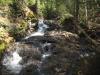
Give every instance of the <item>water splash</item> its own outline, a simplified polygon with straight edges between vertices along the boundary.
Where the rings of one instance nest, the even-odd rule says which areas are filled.
[[[46,43],[42,44],[43,54],[42,53],[42,58],[44,61],[47,57],[51,56],[51,43],[44,42]]]
[[[50,50],[52,49],[49,48],[51,45],[51,43],[44,42],[46,43],[42,44],[41,44],[43,52],[41,58],[41,62],[42,63],[38,64],[38,69],[37,69],[40,74],[41,75],[45,75],[43,71],[42,73],[42,65],[46,59],[52,55],[52,54]],[[46,46],[47,48],[45,48]],[[47,51],[47,49],[48,49],[48,50]]]
[[[50,54],[52,53],[45,53],[43,54],[42,55],[42,59],[44,59],[52,55]]]
[[[22,67],[22,65],[20,65],[20,61],[22,60],[22,57],[20,57],[17,51],[12,52],[10,53],[11,55],[10,56],[6,55],[5,56],[3,61],[3,65],[6,66],[7,70],[8,69],[13,73],[19,73],[21,71]]]

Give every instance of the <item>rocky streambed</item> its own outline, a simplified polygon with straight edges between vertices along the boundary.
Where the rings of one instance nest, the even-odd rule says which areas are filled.
[[[45,32],[45,34],[43,35],[39,35],[31,36],[26,39],[24,39],[19,42],[17,42],[8,47],[4,54],[1,61],[0,72],[1,73],[0,75],[100,75],[95,73],[97,73],[100,71],[99,62],[100,62],[98,59],[100,58],[99,53],[98,53],[94,50],[96,49],[81,43],[80,38],[78,35],[70,32],[58,30],[51,30],[53,31]],[[43,34],[44,32],[41,32],[40,30],[39,34]],[[43,24],[42,22],[39,24]],[[41,26],[44,27],[46,26]],[[44,31],[44,29],[42,30],[43,31]],[[41,29],[41,27],[39,28]],[[85,43],[85,40],[84,41]]]

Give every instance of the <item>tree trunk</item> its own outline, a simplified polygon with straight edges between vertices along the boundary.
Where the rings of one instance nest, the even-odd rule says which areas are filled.
[[[84,0],[85,4],[85,20],[86,26],[88,23],[88,13],[87,4],[87,0]]]
[[[77,28],[78,28],[77,25],[79,25],[79,0],[75,0],[74,6],[75,4],[74,8],[75,6],[75,11],[74,15],[76,27],[77,27],[76,30],[77,33],[81,33],[80,32]]]
[[[78,23],[79,15],[79,0],[76,0],[75,5],[75,18]]]

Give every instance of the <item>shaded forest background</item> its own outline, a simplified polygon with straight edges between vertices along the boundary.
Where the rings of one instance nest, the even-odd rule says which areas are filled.
[[[100,46],[100,0],[0,0],[0,63],[1,63],[3,54],[5,54],[5,52],[10,46],[12,51],[16,49],[21,47],[21,52],[24,52],[24,50],[28,51],[29,50],[30,52],[29,56],[31,57],[31,52],[34,56],[35,53],[32,53],[31,50],[37,50],[32,47],[31,49],[30,46],[26,44],[25,45],[21,44],[20,43],[18,48],[17,44],[13,44],[17,42],[22,42],[22,39],[34,32],[36,32],[38,26],[38,21],[40,18],[44,19],[44,23],[48,25],[50,27],[47,31],[47,33],[50,37],[46,36],[48,37],[42,36],[44,37],[33,37],[27,40],[31,40],[34,44],[31,46],[35,45],[36,41],[38,43],[40,43],[41,38],[43,41],[44,39],[47,40],[51,41],[52,39],[50,38],[52,38],[56,39],[57,43],[55,43],[56,45],[54,55],[51,56],[52,60],[50,60],[50,62],[47,60],[47,68],[44,69],[51,71],[50,72],[54,71],[58,73],[55,75],[65,75],[65,71],[67,75],[66,67],[67,68],[69,72],[68,74],[70,74],[73,70],[73,74],[70,75],[97,75],[99,74],[96,74],[100,72]],[[60,74],[60,72],[58,71],[63,71],[62,73],[64,74]],[[26,55],[23,56],[27,56],[27,51],[26,54],[24,53],[22,53]],[[33,60],[35,59],[30,58],[26,58],[29,59]],[[60,65],[60,70],[59,69],[59,66],[57,65]],[[50,63],[51,64],[49,66],[48,63]],[[33,39],[36,38],[37,40]],[[53,50],[52,48],[51,53]],[[40,55],[39,58],[41,58]],[[6,71],[2,72],[5,73],[5,72]],[[31,27],[29,26],[32,25]],[[35,44],[34,42],[35,40]],[[89,54],[90,52],[90,56]],[[71,72],[70,70],[71,68]],[[0,71],[1,74],[1,70]]]
[[[27,22],[30,21],[33,23],[37,21],[39,17],[43,16],[45,20],[53,21],[63,29],[70,32],[78,34],[79,36],[87,38],[89,41],[90,42],[96,46],[100,43],[100,38],[99,40],[100,34],[100,0],[0,0],[0,34],[0,50],[2,51],[7,46],[4,44],[9,44],[12,39],[17,39],[23,37],[27,34],[26,31],[28,30],[28,26]],[[9,36],[9,40],[8,38]],[[34,29],[33,30],[34,32]]]
[[[49,21],[50,22],[55,24],[55,27],[57,27],[56,25],[60,26],[62,29],[67,31],[70,32],[78,34],[81,37],[85,37],[89,42],[90,43],[94,46],[99,49],[100,41],[99,36],[100,38],[100,0],[0,0],[0,51],[2,52],[9,44],[10,43],[19,39],[27,35],[26,31],[28,31],[28,26],[27,22],[30,21],[33,23],[35,23],[38,19],[40,16],[44,17],[44,19]],[[34,32],[34,29],[33,30]]]

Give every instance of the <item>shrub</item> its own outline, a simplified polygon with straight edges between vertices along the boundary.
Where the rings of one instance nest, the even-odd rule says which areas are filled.
[[[57,18],[59,14],[55,9],[49,8],[45,8],[43,12],[45,18],[48,19],[52,19]]]
[[[22,21],[18,24],[16,25],[11,25],[13,26],[9,29],[9,33],[10,33],[13,38],[14,36],[14,39],[19,40],[26,35],[27,28],[28,28],[27,24],[24,20]]]
[[[4,50],[13,40],[12,36],[11,38],[10,36],[6,29],[5,29],[2,27],[0,27],[0,55]]]
[[[0,0],[0,5],[10,5],[8,4],[12,3],[13,0]]]

